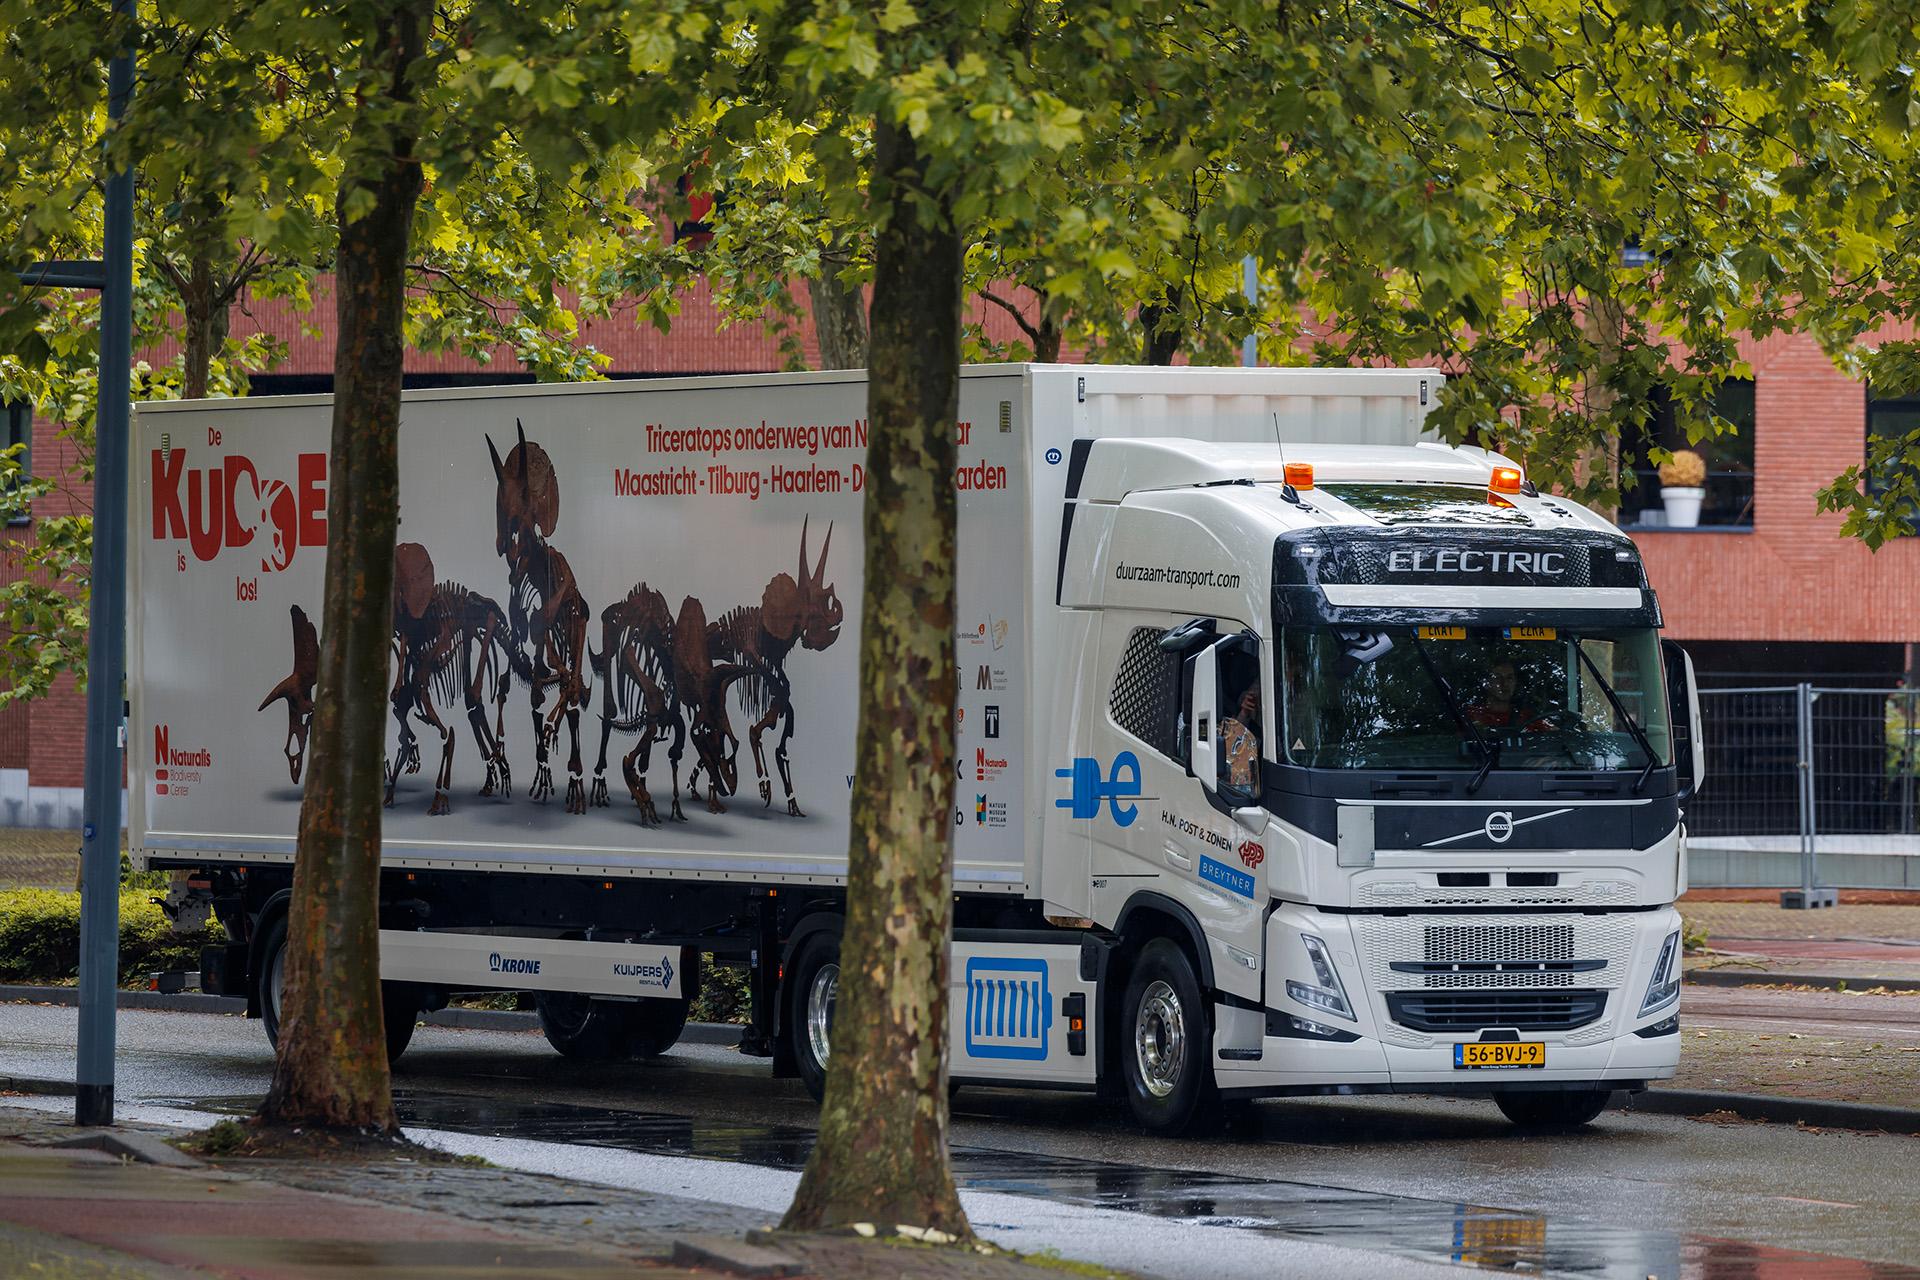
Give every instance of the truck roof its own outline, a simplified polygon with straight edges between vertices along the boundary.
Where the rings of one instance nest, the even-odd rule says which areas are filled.
[[[1234,485],[1264,490],[1252,504],[1280,529],[1319,525],[1380,526],[1434,525],[1511,526],[1543,529],[1574,528],[1618,533],[1612,523],[1578,503],[1556,495],[1525,492],[1490,503],[1486,498],[1495,467],[1521,467],[1516,460],[1484,449],[1427,442],[1404,446],[1205,442],[1176,438],[1103,440],[1090,453],[1079,496],[1091,502],[1120,502],[1129,495]],[[1281,501],[1280,489],[1286,464],[1312,466],[1314,487],[1298,492],[1302,502]]]

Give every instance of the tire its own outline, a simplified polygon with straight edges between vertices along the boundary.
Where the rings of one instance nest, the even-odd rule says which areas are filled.
[[[269,1042],[277,1049],[279,1034],[285,955],[288,929],[286,914],[277,914],[261,936],[258,954],[259,962],[255,973],[256,1001]]]
[[[798,1074],[816,1102],[824,1098],[830,1034],[839,978],[839,938],[822,932],[806,940],[792,967],[786,1024]]]
[[[257,1002],[269,1042],[277,1048],[280,1029],[288,925],[286,915],[276,916],[261,937],[259,966],[255,976]],[[409,1045],[419,1013],[419,1001],[410,984],[383,982],[381,986],[384,1040],[389,1064],[397,1060]]]
[[[1220,1115],[1220,1100],[1211,1069],[1212,1023],[1198,979],[1184,949],[1168,939],[1154,939],[1139,953],[1124,993],[1119,1024],[1124,1091],[1129,1110],[1141,1126],[1154,1134],[1173,1135],[1214,1126]]]
[[[1592,1122],[1606,1107],[1611,1097],[1611,1089],[1534,1092],[1507,1092],[1494,1094],[1495,1103],[1512,1124],[1525,1129],[1557,1129],[1582,1127]]]
[[[421,1011],[421,999],[413,983],[381,982],[381,992],[385,1045],[389,1066],[396,1062],[409,1046]]]
[[[675,1045],[685,1027],[690,1001],[686,999],[646,999],[634,1002],[605,1001],[574,993],[544,992],[534,994],[542,1030],[551,1045],[564,1056],[583,1061],[618,1061],[659,1056]]]

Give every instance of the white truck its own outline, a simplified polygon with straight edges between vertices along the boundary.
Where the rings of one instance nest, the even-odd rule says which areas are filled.
[[[1431,370],[1244,370],[1008,365],[967,368],[960,398],[955,850],[950,1073],[955,1081],[1108,1090],[1154,1131],[1181,1131],[1228,1097],[1405,1091],[1489,1094],[1520,1124],[1578,1123],[1677,1064],[1682,805],[1702,779],[1690,667],[1656,636],[1660,612],[1632,543],[1591,510],[1536,490],[1507,458],[1420,439],[1443,378]],[[752,1015],[742,1047],[821,1090],[838,983],[862,606],[865,384],[855,372],[409,392],[404,401],[380,962],[392,1054],[403,1049],[419,1012],[471,991],[528,991],[560,1052],[603,1059],[658,1054],[676,1042],[707,958],[749,971]],[[220,918],[230,941],[203,956],[203,987],[244,996],[274,1034],[326,549],[328,399],[289,397],[142,405],[134,433],[130,817],[137,857]]]

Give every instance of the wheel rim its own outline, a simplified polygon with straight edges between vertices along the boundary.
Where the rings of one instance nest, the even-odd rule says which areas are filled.
[[[817,971],[809,987],[806,1014],[806,1025],[809,1047],[816,1062],[824,1067],[828,1060],[830,1049],[829,1036],[836,1002],[839,970],[837,963],[827,963]]]
[[[286,948],[283,946],[275,950],[270,963],[268,978],[268,996],[275,1026],[279,1026],[284,1005],[284,976]]]
[[[1182,1002],[1170,984],[1163,980],[1157,980],[1148,986],[1138,1009],[1135,1036],[1137,1066],[1142,1083],[1152,1097],[1168,1097],[1178,1085],[1184,1066],[1187,1039]]]
[[[556,993],[547,993],[542,999],[542,1011],[548,1022],[555,1030],[564,1035],[578,1035],[583,1031],[592,1013],[592,1001],[587,997],[574,993]]]

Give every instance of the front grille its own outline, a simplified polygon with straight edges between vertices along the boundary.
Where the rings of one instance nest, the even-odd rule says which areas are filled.
[[[1427,926],[1424,931],[1424,961],[1437,963],[1526,963],[1574,959],[1574,929],[1571,923],[1531,924],[1477,924],[1464,927]]]
[[[1478,916],[1359,915],[1352,922],[1358,958],[1371,989],[1381,992],[1479,986],[1509,990],[1538,988],[1614,990],[1624,986],[1630,969],[1636,937],[1637,918],[1626,914],[1584,915],[1534,913]]]
[[[1584,1026],[1598,1019],[1604,1013],[1607,992],[1599,990],[1572,990],[1476,991],[1426,991],[1392,992],[1385,994],[1390,1017],[1395,1023],[1418,1031],[1437,1032],[1471,1031],[1489,1027],[1511,1028],[1522,1031],[1565,1031]]]

